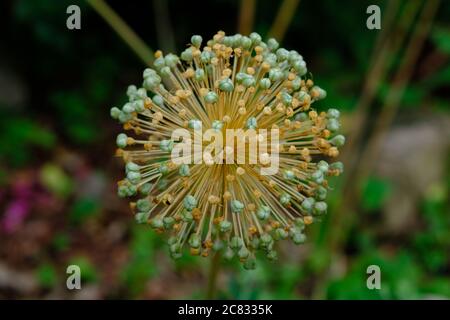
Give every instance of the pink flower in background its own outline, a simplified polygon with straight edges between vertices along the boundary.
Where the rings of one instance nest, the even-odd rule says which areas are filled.
[[[2,231],[8,233],[12,233],[16,231],[22,224],[24,220],[30,211],[30,206],[27,198],[19,198],[12,201],[7,207],[1,221],[1,225]]]

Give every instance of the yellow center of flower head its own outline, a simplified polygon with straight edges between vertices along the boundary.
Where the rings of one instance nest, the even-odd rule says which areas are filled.
[[[325,98],[326,92],[308,78],[306,64],[299,52],[280,48],[273,38],[264,43],[258,34],[226,36],[221,30],[201,48],[202,37],[192,36],[190,46],[179,56],[156,52],[153,69],[144,70],[142,87],[130,86],[127,93],[129,100],[121,109],[115,107],[111,109],[111,116],[120,121],[129,132],[118,134],[117,144],[126,163],[126,178],[119,182],[118,192],[121,197],[136,197],[132,206],[137,222],[148,223],[159,232],[166,231],[170,233],[169,243],[170,253],[173,258],[180,258],[183,246],[190,246],[190,254],[207,256],[213,251],[223,251],[224,257],[230,259],[237,256],[247,269],[255,268],[255,252],[260,249],[270,259],[276,259],[275,241],[288,238],[298,245],[305,242],[304,228],[327,212],[326,198],[328,185],[327,177],[338,175],[344,170],[341,162],[328,163],[322,159],[338,156],[338,148],[344,144],[345,137],[336,133],[339,129],[339,110],[333,109],[319,113],[310,107],[315,101]],[[267,174],[262,173],[267,168],[276,169]]]

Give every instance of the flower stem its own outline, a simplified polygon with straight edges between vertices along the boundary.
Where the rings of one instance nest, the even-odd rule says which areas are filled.
[[[273,37],[281,43],[288,28],[293,18],[300,0],[284,0],[280,6],[274,22],[273,23],[268,34],[268,38]]]
[[[116,32],[131,48],[141,59],[145,64],[150,65],[153,60],[153,52],[143,41],[121,18],[105,1],[101,0],[86,0],[92,7]]]
[[[220,263],[221,257],[220,252],[217,252],[212,259],[209,268],[208,281],[206,295],[206,299],[210,300],[215,299],[216,292],[217,288],[217,278],[220,268]]]

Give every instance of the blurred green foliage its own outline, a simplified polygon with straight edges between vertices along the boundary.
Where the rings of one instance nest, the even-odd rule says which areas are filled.
[[[363,188],[362,201],[362,207],[369,212],[374,210],[378,210],[383,206],[384,202],[389,196],[391,190],[391,186],[388,181],[379,178],[373,177],[369,177],[366,182],[366,184]]]

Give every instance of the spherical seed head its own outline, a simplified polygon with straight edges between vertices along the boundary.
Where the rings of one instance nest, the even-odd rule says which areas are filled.
[[[335,108],[319,113],[313,109],[314,102],[326,98],[326,92],[310,79],[306,63],[298,51],[282,49],[274,38],[264,42],[258,33],[230,36],[220,31],[202,47],[203,39],[197,35],[192,36],[190,45],[179,56],[156,51],[153,68],[144,69],[142,88],[131,85],[127,91],[128,101],[120,108],[114,107],[109,111],[112,118],[118,120],[129,133],[122,133],[117,136],[118,155],[124,158],[126,178],[118,184],[118,196],[133,197],[131,208],[138,223],[149,223],[158,232],[170,232],[169,251],[174,260],[181,257],[183,246],[188,246],[191,254],[207,257],[213,251],[223,250],[225,259],[238,258],[246,269],[253,269],[256,263],[255,252],[260,250],[271,260],[277,259],[274,242],[289,238],[297,245],[306,242],[305,227],[327,213],[328,177],[343,173],[343,165],[339,162],[328,163],[322,158],[338,156],[340,147],[345,144],[345,137],[340,134],[339,111]],[[198,142],[197,138],[209,130],[216,134],[225,134],[228,129],[240,129],[236,141],[246,147],[225,144],[218,149],[206,147],[214,140]],[[195,161],[184,156],[184,145],[198,157]],[[261,170],[276,166],[279,170],[270,175],[263,175]],[[187,130],[188,136],[172,136],[177,129]],[[257,154],[250,153],[250,143],[258,143]],[[245,156],[245,163],[236,163],[242,149]],[[258,134],[254,137],[245,135],[252,130]],[[171,157],[177,153],[181,155],[178,162]],[[271,136],[272,131],[278,135],[278,141]],[[218,141],[225,143],[227,139],[223,136]]]

